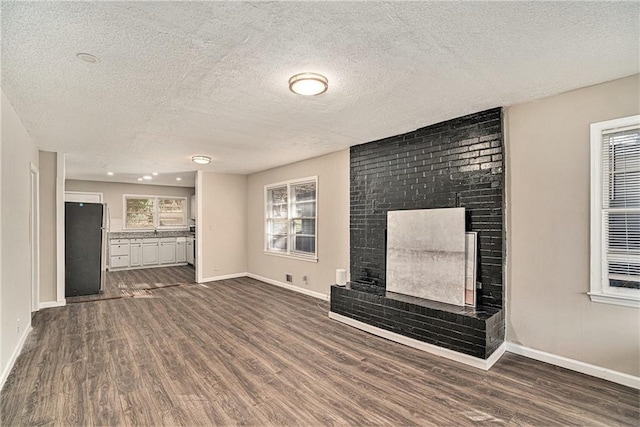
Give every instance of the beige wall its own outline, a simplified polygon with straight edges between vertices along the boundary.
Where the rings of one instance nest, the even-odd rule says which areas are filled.
[[[587,293],[589,289],[590,199],[590,123],[639,114],[639,75],[630,77],[511,107],[506,110],[508,270],[507,293],[507,341],[531,348],[636,376],[640,375],[640,313],[638,309],[591,302]]]
[[[198,183],[201,196],[202,215],[198,223],[198,232],[201,239],[199,243],[202,256],[199,275],[205,280],[228,275],[247,273],[246,250],[246,223],[247,207],[246,203],[247,177],[243,175],[222,174],[209,172],[198,172]]]
[[[285,272],[293,275],[293,285],[323,294],[329,294],[330,286],[335,283],[335,270],[339,268],[349,270],[349,170],[349,149],[254,174],[248,177],[248,191],[247,195],[248,211],[247,229],[248,235],[248,272],[280,282],[285,282]],[[287,180],[307,177],[318,175],[318,234],[317,238],[318,262],[314,263],[264,254],[264,186]],[[302,278],[305,274],[308,279],[307,285],[303,285]]]
[[[40,223],[40,244],[39,248],[40,260],[40,278],[39,301],[44,302],[57,301],[57,260],[56,256],[57,252],[56,231],[56,167],[57,157],[56,153],[51,152],[39,151],[39,165],[40,185],[39,189],[40,195],[39,201]]]
[[[27,133],[6,95],[2,91],[1,100],[1,180],[1,247],[0,318],[0,370],[4,374],[12,354],[16,349],[20,339],[30,324],[31,306],[31,278],[29,225],[30,209],[30,193],[29,184],[30,162],[38,166],[38,152],[31,138]],[[20,318],[20,331],[18,332],[18,320]]]
[[[75,191],[98,192],[103,193],[103,202],[107,203],[110,211],[111,225],[111,231],[120,231],[123,221],[123,195],[126,194],[156,196],[166,196],[189,197],[195,193],[195,189],[191,187],[161,186],[156,185],[136,184],[92,181],[70,180],[66,180],[65,185],[65,191]]]

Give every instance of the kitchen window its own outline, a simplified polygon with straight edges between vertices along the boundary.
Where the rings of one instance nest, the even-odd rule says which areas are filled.
[[[589,295],[593,301],[640,308],[640,115],[591,124],[591,283]]]
[[[182,228],[187,227],[187,198],[183,197],[151,196],[123,195],[125,224],[124,229],[159,229]]]
[[[317,262],[317,177],[303,178],[265,186],[265,253],[293,257]]]

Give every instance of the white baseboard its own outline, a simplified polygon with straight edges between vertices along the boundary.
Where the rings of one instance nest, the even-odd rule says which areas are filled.
[[[0,378],[0,390],[2,389],[8,377],[11,372],[18,357],[25,343],[28,336],[32,330],[32,326],[30,324],[23,333],[8,362],[4,369]]]
[[[216,281],[223,280],[238,278],[243,277],[245,277],[249,274],[245,272],[241,272],[243,273],[236,273],[224,275],[203,278],[197,283],[203,283]]]
[[[43,302],[39,303],[39,309],[44,309],[48,308],[61,307],[66,305],[66,300],[62,300],[64,301],[53,301]]]
[[[247,273],[248,277],[258,280],[280,287],[300,293],[320,299],[325,301],[329,301],[329,295],[292,285],[292,284],[282,282],[264,277],[251,273]]]
[[[544,362],[578,372],[637,389],[640,389],[640,377],[635,376],[590,364],[576,360],[530,348],[515,343],[507,342],[506,351],[526,357]]]
[[[420,350],[455,361],[477,368],[484,370],[489,370],[505,352],[505,343],[496,349],[488,359],[482,359],[455,351],[427,343],[408,337],[383,329],[350,318],[330,311],[329,314],[330,318],[341,322],[377,336]]]

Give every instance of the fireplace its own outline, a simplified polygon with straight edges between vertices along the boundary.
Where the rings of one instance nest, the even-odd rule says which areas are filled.
[[[496,108],[430,126],[405,134],[352,147],[350,153],[351,174],[350,181],[351,216],[350,225],[350,275],[352,282],[343,287],[334,286],[331,290],[331,316],[354,325],[366,325],[384,333],[390,333],[486,361],[500,348],[504,340],[503,285],[503,202],[504,180],[503,172],[502,111]],[[473,235],[477,261],[473,265],[463,264],[462,271],[471,271],[477,283],[463,277],[466,295],[475,295],[475,307],[464,306],[456,289],[456,300],[436,301],[437,295],[401,294],[405,282],[420,282],[422,272],[403,271],[388,258],[387,247],[389,229],[388,212],[412,210],[432,210],[463,208],[463,231]],[[459,254],[455,264],[460,268]],[[470,240],[462,240],[466,248]],[[454,252],[459,252],[459,241]]]

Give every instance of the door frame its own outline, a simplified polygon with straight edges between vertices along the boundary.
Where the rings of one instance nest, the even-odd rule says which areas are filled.
[[[30,188],[29,193],[30,206],[29,219],[30,251],[31,277],[31,312],[35,312],[39,310],[40,267],[40,256],[39,252],[40,246],[40,226],[39,203],[39,170],[34,164],[30,162],[29,178],[29,184]]]

